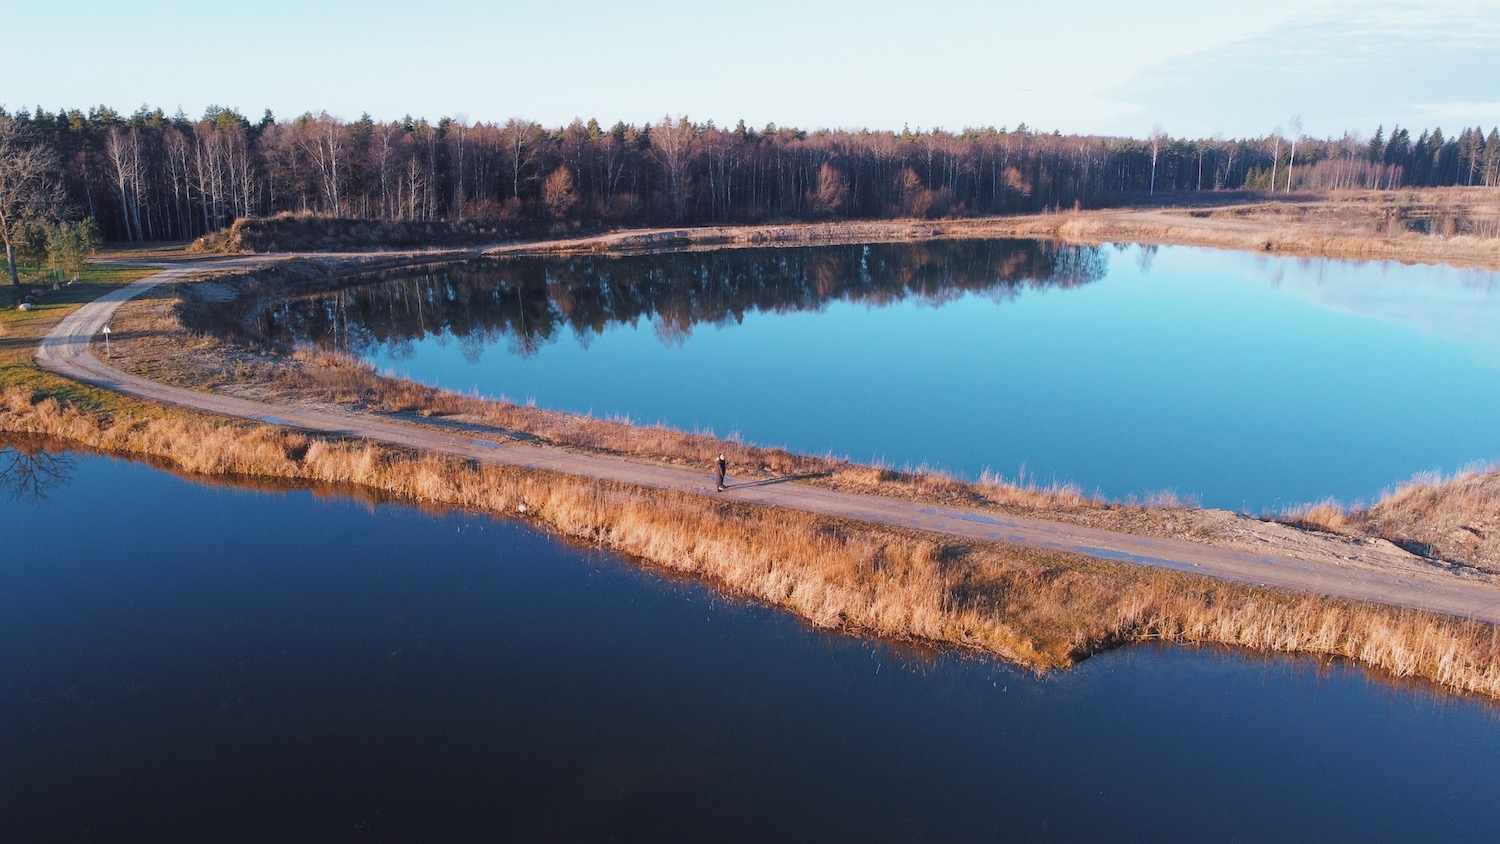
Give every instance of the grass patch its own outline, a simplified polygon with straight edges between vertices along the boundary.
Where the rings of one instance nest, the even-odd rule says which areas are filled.
[[[129,408],[137,414],[150,415],[156,406],[46,372],[35,365],[34,356],[37,344],[56,324],[83,304],[157,271],[149,268],[104,264],[89,264],[74,283],[52,290],[54,282],[44,275],[34,272],[23,278],[23,290],[42,289],[42,297],[30,311],[20,311],[9,307],[0,309],[0,388],[25,390],[35,397],[50,396],[84,411],[106,413]]]
[[[0,308],[0,367],[7,369],[29,365],[33,348],[47,332],[72,311],[107,292],[158,271],[147,267],[92,263],[79,275],[77,282],[58,284],[49,274],[29,268],[21,276],[23,291],[40,290],[41,297],[30,310],[22,311],[10,306]],[[8,301],[12,285],[0,282],[0,301]]]

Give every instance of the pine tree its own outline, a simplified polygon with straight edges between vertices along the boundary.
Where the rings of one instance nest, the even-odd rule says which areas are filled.
[[[1483,184],[1491,187],[1500,186],[1500,128],[1493,128],[1486,139],[1484,146]]]

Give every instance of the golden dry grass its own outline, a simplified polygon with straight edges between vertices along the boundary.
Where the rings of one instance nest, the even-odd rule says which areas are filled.
[[[1452,689],[1500,698],[1500,652],[1494,627],[1441,616],[1262,589],[1167,571],[996,545],[953,544],[932,536],[763,508],[706,496],[650,490],[511,468],[480,466],[456,458],[414,454],[361,442],[314,437],[265,425],[206,418],[175,411],[165,415],[85,412],[19,386],[0,389],[0,430],[57,437],[107,451],[153,457],[192,473],[222,476],[250,475],[361,486],[417,503],[510,515],[521,514],[565,536],[638,557],[651,564],[714,582],[726,591],[785,608],[816,625],[984,651],[1040,670],[1061,667],[1105,647],[1147,639],[1228,644],[1270,651],[1326,654],[1352,659],[1399,677],[1422,677]]]
[[[643,426],[622,420],[570,414],[458,394],[377,373],[372,365],[346,354],[300,348],[283,358],[240,354],[198,338],[202,366],[194,381],[231,381],[242,387],[253,384],[282,396],[318,403],[332,403],[371,411],[459,421],[536,437],[553,445],[685,465],[702,464],[705,455],[724,453],[737,474],[769,478],[804,477],[811,483],[853,492],[877,492],[886,496],[1006,507],[1013,510],[1057,514],[1113,511],[1120,508],[1066,484],[1039,485],[1024,480],[1013,482],[991,473],[971,484],[934,470],[901,470],[856,464],[830,457],[795,454],[782,449],[765,448],[658,425]],[[170,365],[180,370],[184,365],[179,354]],[[164,373],[136,369],[144,374],[160,378]]]
[[[1351,518],[1357,528],[1369,534],[1385,537],[1398,544],[1419,549],[1434,557],[1461,563],[1492,572],[1500,572],[1500,466],[1464,470],[1449,478],[1425,475],[1403,484],[1372,506],[1354,511]]]
[[[1268,197],[1256,203],[1207,208],[1088,212],[1057,217],[1052,235],[1075,243],[1120,240],[1357,259],[1378,259],[1500,268],[1499,192],[1493,189],[1456,188],[1415,191],[1355,191],[1289,198]],[[1460,221],[1473,221],[1477,234],[1460,231]]]
[[[1296,506],[1285,511],[1277,517],[1282,523],[1306,529],[1319,530],[1334,533],[1350,533],[1351,525],[1348,511],[1331,497],[1320,501]]]
[[[1425,473],[1397,486],[1372,505],[1343,505],[1330,499],[1289,509],[1277,515],[1275,519],[1289,525],[1347,535],[1384,539],[1415,554],[1457,566],[1500,574],[1500,465],[1465,469],[1448,478],[1435,473]]]

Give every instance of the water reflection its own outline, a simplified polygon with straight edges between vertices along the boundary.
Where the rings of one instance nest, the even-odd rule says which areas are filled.
[[[9,840],[1121,840],[1486,840],[1500,822],[1499,730],[1490,707],[1410,685],[1388,686],[1342,663],[1173,647],[1134,647],[1100,656],[1067,673],[1041,679],[982,659],[904,654],[811,629],[779,611],[723,599],[704,587],[663,578],[603,553],[567,546],[522,525],[464,513],[426,514],[404,507],[203,486],[131,462],[79,456],[72,477],[38,510],[0,498],[0,525],[27,522],[0,545],[0,819]]]
[[[878,308],[909,300],[937,306],[974,292],[998,301],[1015,297],[1020,290],[1084,285],[1102,278],[1109,265],[1100,248],[1025,241],[973,240],[799,248],[697,251],[652,255],[648,259],[595,256],[474,262],[427,272],[392,271],[369,282],[330,293],[286,301],[262,314],[261,329],[267,337],[286,342],[306,342],[361,354],[384,345],[395,360],[410,357],[412,341],[443,333],[457,338],[465,359],[474,364],[486,348],[503,342],[513,356],[530,357],[568,328],[584,346],[613,326],[649,322],[662,344],[682,346],[699,324],[722,325],[741,322],[748,313],[818,312],[835,302],[855,302]]]
[[[1476,361],[1500,369],[1500,276],[1493,272],[1445,267],[1426,267],[1422,284],[1413,284],[1410,275],[1395,264],[1343,265],[1321,261],[1298,274],[1280,273],[1273,279],[1280,289],[1327,311],[1386,322],[1429,338],[1461,344],[1472,352]]]
[[[957,241],[916,244],[737,250],[481,263],[388,276],[380,282],[282,304],[263,316],[266,330],[280,338],[346,349],[384,369],[427,384],[561,410],[738,436],[749,442],[900,466],[929,466],[972,478],[987,472],[1078,484],[1118,500],[1168,489],[1209,506],[1256,512],[1331,497],[1346,502],[1371,501],[1389,486],[1420,473],[1500,458],[1495,429],[1471,421],[1500,416],[1500,307],[1494,274],[1388,263],[1311,260],[1166,246],[1066,247],[1026,241]]]
[[[24,439],[9,441],[0,437],[0,491],[13,501],[27,501],[38,504],[48,499],[48,493],[70,482],[77,462],[66,453],[47,450],[41,442]]]

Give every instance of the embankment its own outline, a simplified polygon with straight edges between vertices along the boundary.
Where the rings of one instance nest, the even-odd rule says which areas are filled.
[[[940,238],[1005,237],[1048,238],[1072,243],[1131,242],[1185,245],[1308,256],[1451,264],[1500,270],[1500,192],[1480,187],[1411,191],[1353,191],[1322,194],[1187,194],[1156,205],[1017,216],[957,219],[851,220],[630,230],[594,233],[500,220],[418,222],[358,220],[299,214],[237,220],[230,228],[197,241],[189,250],[196,254],[224,254],[488,247],[490,252],[631,251],[748,246],[832,244],[910,241]]]
[[[635,556],[653,565],[710,580],[731,593],[785,608],[819,626],[983,651],[1039,670],[1062,667],[1106,647],[1147,639],[1228,644],[1273,651],[1347,657],[1397,677],[1421,677],[1452,689],[1500,698],[1500,645],[1495,627],[1450,617],[1257,588],[1167,571],[1001,546],[949,543],[921,533],[878,528],[685,493],[650,490],[513,468],[474,465],[463,460],[293,432],[266,425],[205,418],[182,411],[88,413],[14,386],[0,392],[0,430],[64,438],[92,448],[165,460],[188,472],[219,476],[250,475],[363,486],[414,502],[506,515],[522,514],[567,537]]]
[[[511,515],[521,512],[566,536],[636,556],[651,564],[708,579],[730,592],[785,608],[821,626],[980,650],[1040,669],[1064,666],[1102,648],[1147,639],[1213,643],[1350,658],[1398,677],[1421,677],[1454,689],[1500,698],[1500,642],[1491,626],[1438,615],[1263,589],[1167,571],[1003,546],[964,544],[897,529],[887,529],[698,496],[503,467],[219,419],[142,403],[118,402],[91,413],[23,385],[0,393],[0,429],[62,437],[94,448],[167,460],[185,471],[222,476],[254,475],[360,486],[415,502]],[[344,371],[317,359],[298,362],[264,382],[238,378],[268,358],[222,349],[210,358],[222,384],[280,387],[292,394],[310,386],[360,403],[376,398],[393,412],[448,415],[458,422],[483,413],[461,399],[410,385],[374,383],[368,371]],[[598,449],[662,454],[678,447],[701,457],[703,443],[662,444],[684,435],[577,418],[553,421],[546,435],[573,448],[593,436]],[[697,230],[688,233],[629,233],[586,241],[513,247],[527,250],[639,248],[693,246]],[[814,238],[871,238],[869,229],[813,227],[789,236],[761,229],[723,235],[736,243],[821,242]],[[892,237],[973,236],[991,221],[969,224],[911,223]],[[1137,520],[1178,536],[1194,528],[1173,520],[1194,510],[1138,508]],[[1079,500],[1071,505],[1051,493],[1023,505],[1060,511],[1119,512],[1117,506]],[[851,466],[849,476],[888,493],[906,481],[882,470]],[[1006,223],[1013,234],[1040,234],[1055,218]],[[763,465],[777,474],[822,473],[786,454],[786,465]],[[973,489],[936,484],[905,495],[973,495]],[[183,350],[184,335],[133,332]],[[755,465],[767,455],[746,452],[736,463]]]

